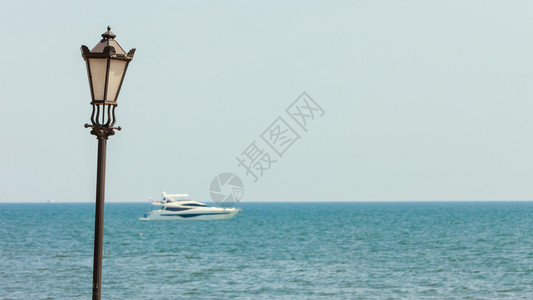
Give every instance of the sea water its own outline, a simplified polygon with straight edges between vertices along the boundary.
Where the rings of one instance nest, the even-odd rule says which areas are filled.
[[[242,203],[243,213],[225,221],[139,221],[150,204],[140,203],[106,203],[102,288],[102,299],[222,299],[226,298],[257,299],[533,299],[533,202],[427,202],[423,203]],[[0,299],[87,299],[91,298],[94,227],[94,203],[52,203],[48,204],[0,204]]]

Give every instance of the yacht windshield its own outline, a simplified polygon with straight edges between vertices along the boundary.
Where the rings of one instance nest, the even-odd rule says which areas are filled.
[[[179,211],[188,210],[191,208],[175,207],[166,207],[165,210],[170,211]]]

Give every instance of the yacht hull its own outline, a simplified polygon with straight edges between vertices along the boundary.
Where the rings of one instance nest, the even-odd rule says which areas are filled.
[[[152,211],[150,214],[143,218],[138,218],[141,220],[150,221],[148,220],[161,221],[165,220],[174,221],[203,220],[221,220],[230,219],[242,210],[238,209],[232,208],[230,209],[221,209],[217,211],[208,211],[194,210],[182,212],[172,212],[160,210],[156,211]]]

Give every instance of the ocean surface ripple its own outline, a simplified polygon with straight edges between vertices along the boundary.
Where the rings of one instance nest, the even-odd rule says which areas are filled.
[[[243,213],[227,221],[147,222],[138,220],[150,206],[144,203],[108,203],[105,209],[105,224],[102,299],[221,299],[225,298],[254,299],[533,299],[533,202],[414,202],[410,203],[242,203]],[[92,265],[94,226],[94,203],[52,203],[48,204],[0,204],[0,299],[89,299],[92,291]]]

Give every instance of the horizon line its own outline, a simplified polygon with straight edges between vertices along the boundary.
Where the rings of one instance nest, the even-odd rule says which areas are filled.
[[[490,200],[370,200],[372,201],[367,200],[357,201],[359,200],[351,201],[248,201],[240,202],[237,204],[248,203],[414,203],[422,203],[445,202],[533,202],[533,199],[525,200],[495,200]],[[30,202],[0,201],[0,204],[74,204],[78,203],[82,204],[91,203],[95,203],[95,201],[36,201]],[[142,203],[149,204],[152,202],[142,201],[107,201],[104,203]]]

